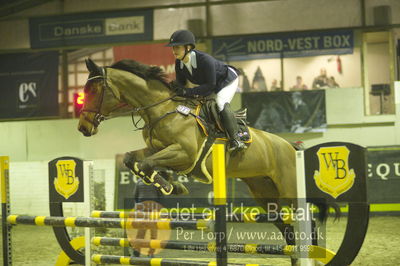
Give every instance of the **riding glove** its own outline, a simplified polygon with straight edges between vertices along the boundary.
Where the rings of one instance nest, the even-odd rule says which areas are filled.
[[[175,80],[169,83],[170,88],[177,94],[175,95],[182,96],[186,96],[187,94],[187,93],[186,89],[179,84],[180,83]]]

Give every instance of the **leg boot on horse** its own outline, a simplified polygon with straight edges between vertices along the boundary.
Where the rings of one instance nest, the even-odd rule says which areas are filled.
[[[138,157],[138,152],[131,152],[125,154],[124,161],[125,166],[131,170],[133,174],[141,178],[145,184],[149,185],[153,184],[155,186],[165,195],[170,195],[173,189],[172,185],[166,180],[156,171],[154,169],[150,164],[143,161],[138,160],[137,155]]]
[[[232,111],[229,103],[225,103],[224,108],[220,113],[222,122],[228,138],[229,140],[229,145],[228,149],[229,151],[233,151],[237,150],[238,151],[242,150],[246,148],[246,146],[240,139],[239,134],[238,136],[239,131],[239,127],[238,126],[237,121]]]
[[[123,161],[126,167],[130,169],[133,174],[141,178],[145,184],[150,185],[154,185],[165,195],[175,194],[178,195],[184,194],[188,194],[187,188],[181,183],[173,180],[173,177],[171,171],[165,170],[155,170],[148,162],[147,164],[143,157],[148,150],[144,149],[142,150],[134,151],[126,153]]]

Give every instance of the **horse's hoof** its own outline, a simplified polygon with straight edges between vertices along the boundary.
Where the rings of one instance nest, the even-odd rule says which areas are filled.
[[[173,182],[173,188],[174,186],[173,193],[175,195],[185,195],[189,194],[189,190],[182,184],[178,182]]]
[[[169,196],[167,195],[171,195],[174,190],[174,188],[171,184],[169,188],[167,188],[160,186],[159,189],[163,194]]]
[[[174,188],[171,184],[166,184],[162,185],[159,183],[153,183],[153,185],[159,189],[164,195],[169,195],[173,192]]]

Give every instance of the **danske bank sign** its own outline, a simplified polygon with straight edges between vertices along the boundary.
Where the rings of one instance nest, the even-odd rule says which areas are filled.
[[[30,19],[31,48],[72,46],[97,43],[108,43],[150,40],[152,39],[152,10],[141,10],[125,16],[125,12],[116,14],[88,14],[83,18],[81,13],[79,16],[72,16],[36,18]]]

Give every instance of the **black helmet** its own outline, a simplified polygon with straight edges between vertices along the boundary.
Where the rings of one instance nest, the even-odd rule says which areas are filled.
[[[165,46],[171,47],[173,46],[184,45],[192,45],[194,49],[195,45],[195,38],[192,32],[188,30],[179,30],[177,31],[176,31],[171,35],[169,43]]]

